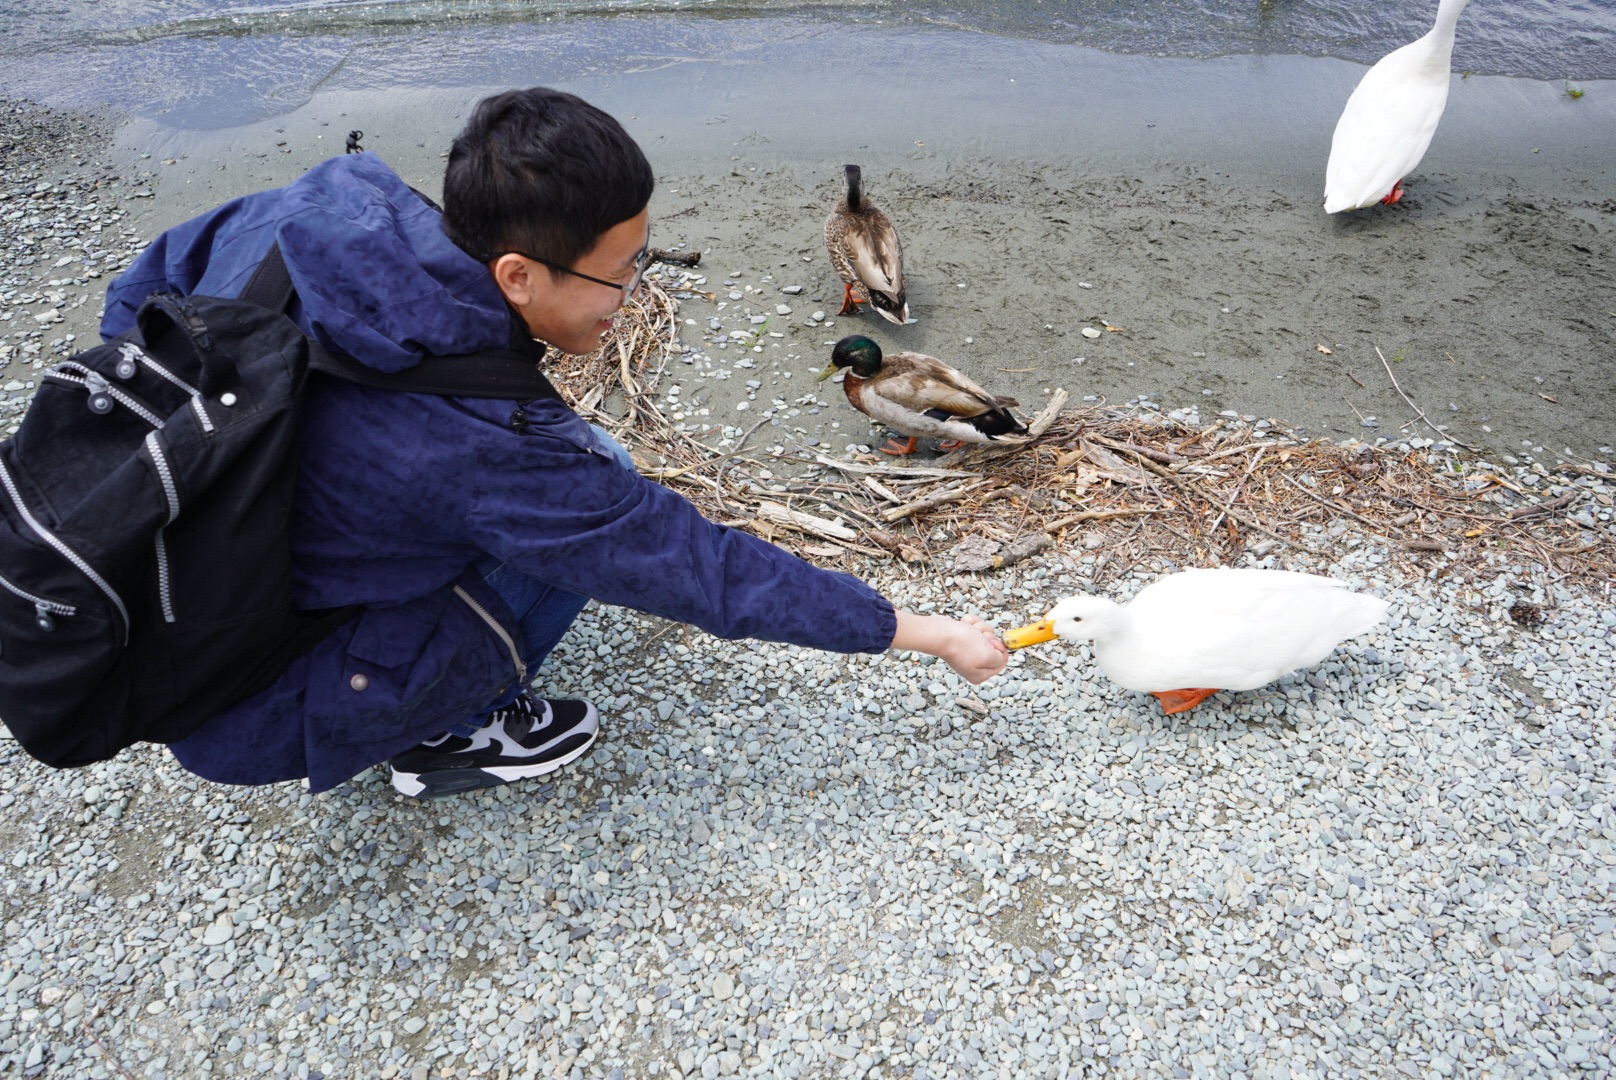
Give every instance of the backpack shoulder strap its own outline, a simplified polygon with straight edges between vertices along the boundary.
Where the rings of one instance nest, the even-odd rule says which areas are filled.
[[[511,347],[450,356],[429,355],[411,367],[395,373],[379,372],[346,355],[329,350],[309,337],[309,360],[311,369],[349,382],[385,389],[450,397],[464,397],[522,401],[545,398],[563,401],[560,394],[537,366],[545,354],[544,346],[525,337]],[[277,242],[272,246],[242,292],[240,298],[285,314],[296,291]]]

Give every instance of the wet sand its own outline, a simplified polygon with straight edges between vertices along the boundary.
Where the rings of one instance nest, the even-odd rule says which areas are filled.
[[[632,71],[562,82],[621,117],[646,148],[660,176],[653,207],[655,243],[700,247],[713,286],[724,278],[764,287],[722,318],[791,302],[787,337],[770,342],[767,369],[816,373],[834,337],[858,329],[888,347],[929,351],[1035,409],[1050,386],[1116,403],[1147,396],[1162,407],[1271,417],[1335,439],[1430,435],[1395,391],[1377,346],[1406,393],[1452,435],[1489,453],[1609,458],[1616,423],[1616,83],[1589,83],[1576,101],[1560,85],[1494,77],[1456,79],[1443,125],[1400,206],[1327,217],[1322,211],[1322,178],[1335,116],[1364,68],[1340,61],[1292,57],[1237,57],[1206,61],[1130,57],[967,34],[883,34],[806,26],[718,63],[654,57]],[[274,121],[215,131],[179,131],[142,120],[122,129],[117,154],[156,175],[135,227],[151,233],[236,194],[285,182],[340,147],[350,127],[416,186],[437,193],[445,148],[481,88],[329,93]],[[818,238],[845,160],[863,164],[868,194],[894,218],[904,239],[914,325],[899,329],[868,314],[805,327],[809,311],[834,312],[841,292]],[[711,385],[711,419],[739,424],[740,381]],[[826,440],[838,449],[860,420],[841,404],[799,423],[844,422]],[[698,300],[685,308],[689,344],[715,311]],[[513,73],[512,85],[543,80],[543,73]],[[1090,340],[1081,328],[1122,327]]]

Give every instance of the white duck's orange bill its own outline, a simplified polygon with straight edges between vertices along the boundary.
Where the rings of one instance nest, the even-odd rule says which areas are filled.
[[[1013,650],[1053,640],[1056,636],[1052,620],[1046,619],[1037,623],[1015,628],[1005,633],[1003,639],[1006,646]]]

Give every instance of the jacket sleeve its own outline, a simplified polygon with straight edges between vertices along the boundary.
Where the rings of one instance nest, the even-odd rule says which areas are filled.
[[[488,553],[559,588],[697,626],[719,637],[771,640],[836,652],[882,652],[889,647],[896,630],[896,615],[891,602],[852,575],[822,570],[757,537],[710,522],[685,498],[638,475],[592,444],[586,425],[572,417],[575,429],[545,425],[545,434],[484,439],[471,499],[470,525],[476,542]]]

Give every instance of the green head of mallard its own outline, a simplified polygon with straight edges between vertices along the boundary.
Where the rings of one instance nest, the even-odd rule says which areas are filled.
[[[818,381],[822,381],[836,374],[840,368],[849,368],[852,373],[863,379],[873,378],[882,368],[882,351],[878,344],[864,335],[848,335],[835,344],[830,361],[818,376]]]

